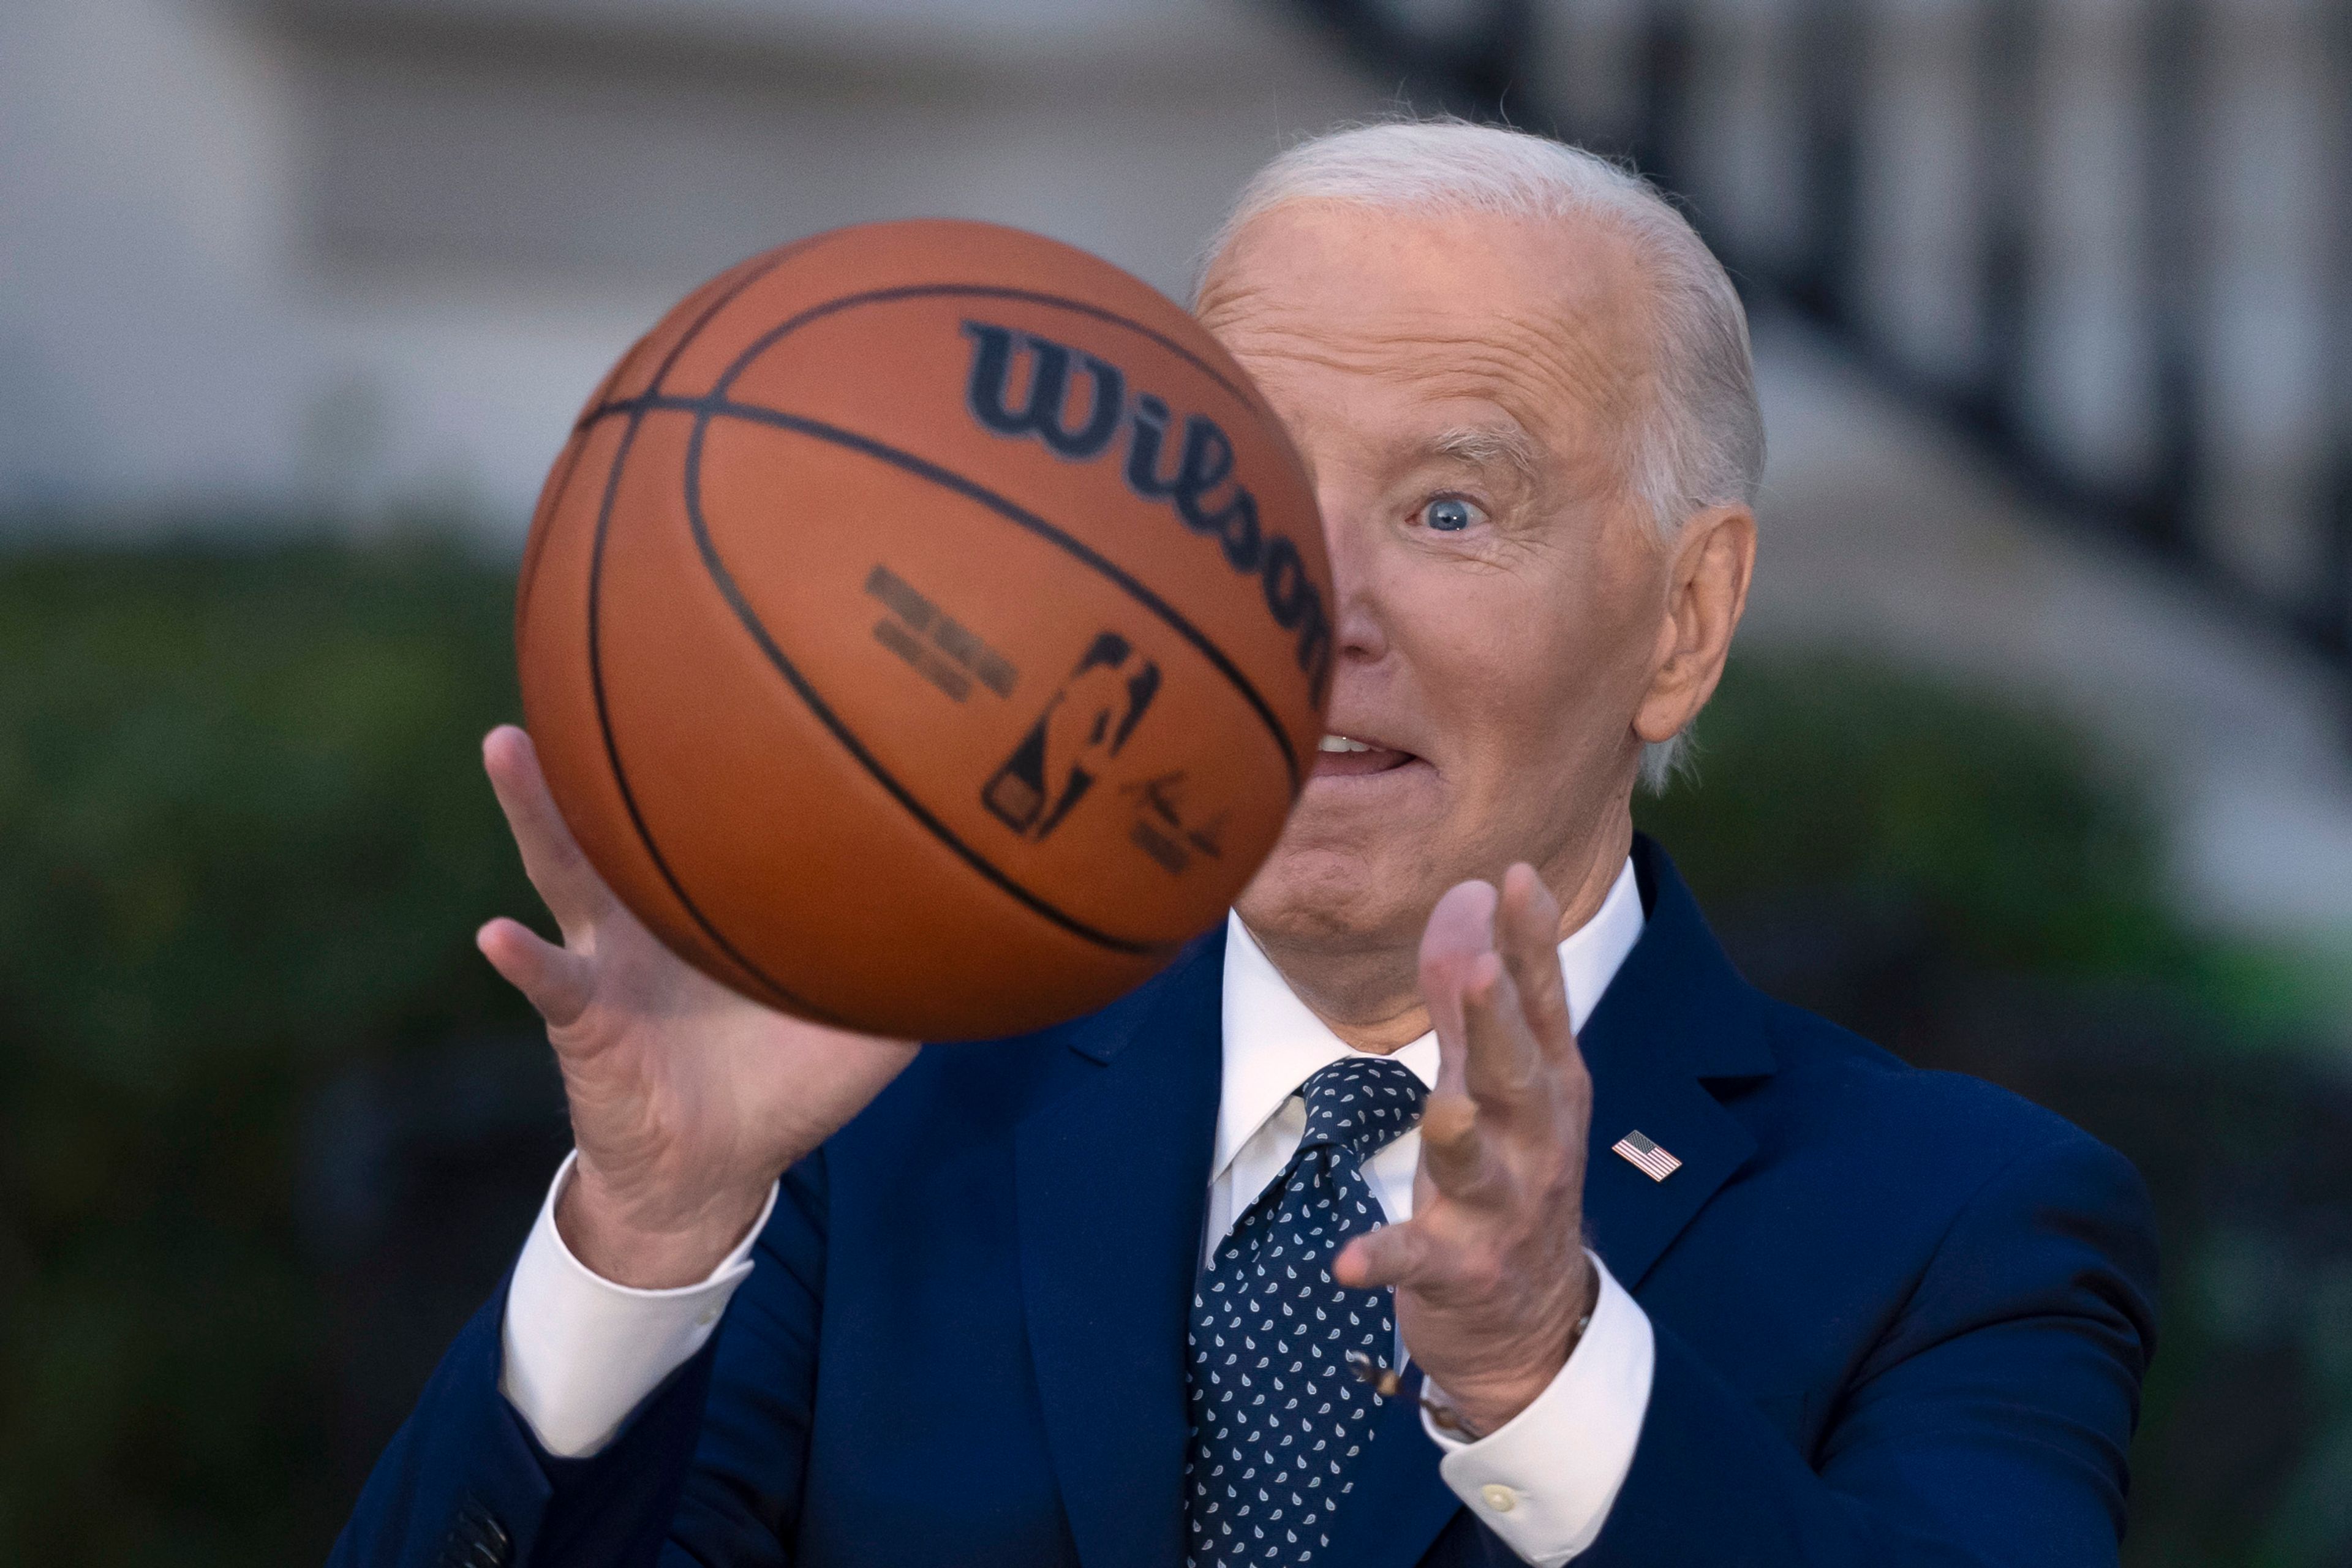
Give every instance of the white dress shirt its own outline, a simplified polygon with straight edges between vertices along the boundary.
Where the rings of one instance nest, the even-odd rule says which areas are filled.
[[[643,1291],[609,1282],[580,1264],[560,1237],[552,1215],[573,1162],[568,1158],[559,1172],[515,1269],[504,1321],[501,1390],[551,1454],[582,1458],[604,1447],[633,1409],[707,1342],[731,1295],[751,1270],[749,1256],[768,1212],[705,1281],[683,1289]],[[1468,1442],[1423,1424],[1443,1453],[1439,1472],[1451,1489],[1525,1562],[1551,1568],[1586,1550],[1597,1537],[1631,1464],[1649,1399],[1655,1345],[1647,1317],[1595,1258],[1600,1290],[1591,1323],[1559,1376],[1528,1408],[1491,1435]],[[1286,1168],[1304,1131],[1303,1079],[1351,1051],[1296,995],[1237,918],[1230,918],[1224,968],[1221,1100],[1202,1246],[1203,1261],[1249,1203]],[[1594,917],[1559,945],[1572,1026],[1580,1030],[1641,932],[1643,918],[1630,861]],[[1411,1217],[1419,1133],[1401,1135],[1366,1164],[1368,1180],[1391,1223]],[[1433,1032],[1399,1048],[1394,1057],[1433,1087],[1439,1062]]]
[[[1523,1413],[1482,1439],[1466,1443],[1423,1420],[1423,1428],[1444,1453],[1439,1471],[1449,1486],[1522,1560],[1552,1568],[1591,1546],[1631,1465],[1648,1401],[1655,1350],[1647,1317],[1594,1257],[1600,1289],[1592,1321],[1561,1373]],[[1306,1106],[1297,1090],[1307,1077],[1352,1051],[1298,998],[1236,917],[1229,920],[1223,999],[1223,1079],[1202,1261],[1268,1183],[1282,1174],[1303,1135]],[[1580,1031],[1640,934],[1644,920],[1630,860],[1593,918],[1559,945],[1572,1029]],[[1421,1142],[1417,1130],[1399,1136],[1366,1163],[1368,1182],[1391,1223],[1410,1218]],[[1398,1049],[1393,1056],[1433,1089],[1439,1068],[1438,1040],[1432,1032]]]

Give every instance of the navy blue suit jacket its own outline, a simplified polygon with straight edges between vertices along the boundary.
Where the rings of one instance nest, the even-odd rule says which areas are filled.
[[[333,1559],[344,1564],[606,1563],[1174,1568],[1181,1563],[1186,1312],[1200,1256],[1219,1083],[1223,932],[1124,1000],[1071,1025],[1010,1041],[929,1049],[865,1112],[793,1172],[718,1335],[588,1460],[550,1458],[497,1391],[503,1290],[465,1329],[369,1482]],[[2129,1163],[2060,1119],[1975,1079],[1914,1069],[1818,1018],[1765,998],[1731,969],[1665,857],[1645,840],[1634,852],[1648,923],[1581,1037],[1595,1086],[1587,1206],[1591,1243],[1655,1325],[1655,1382],[1634,1461],[1599,1542],[1579,1563],[1646,1568],[1738,1564],[2092,1564],[2114,1563],[2125,1518],[2126,1454],[2153,1336],[2154,1243],[2144,1191]],[[1516,1562],[1445,1487],[1411,1398],[1390,1399],[1325,1562],[1358,1568]],[[1609,1150],[1636,1128],[1685,1162],[1658,1183]]]

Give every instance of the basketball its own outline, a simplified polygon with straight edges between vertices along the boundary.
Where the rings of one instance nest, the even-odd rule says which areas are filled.
[[[1139,984],[1219,920],[1271,847],[1315,757],[1333,652],[1333,598],[1311,486],[1276,418],[1235,363],[1183,310],[1121,269],[1058,241],[982,223],[922,219],[841,229],[755,257],[695,290],[621,359],[588,403],[542,489],[520,576],[516,632],[523,708],[551,792],[584,852],[619,898],[678,954],[743,994],[810,1018],[870,1033],[942,1041],[1022,1033],[1093,1010]]]

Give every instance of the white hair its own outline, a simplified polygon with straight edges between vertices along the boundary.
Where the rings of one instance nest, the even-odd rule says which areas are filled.
[[[1246,224],[1276,206],[1301,200],[1339,201],[1394,211],[1478,211],[1527,219],[1599,219],[1632,244],[1650,290],[1654,344],[1649,405],[1633,422],[1621,459],[1631,493],[1642,502],[1658,539],[1670,542],[1693,515],[1711,506],[1755,502],[1764,468],[1765,441],[1745,312],[1728,274],[1676,207],[1637,174],[1594,153],[1528,132],[1450,119],[1396,119],[1339,129],[1302,142],[1273,159],[1250,180],[1205,251],[1202,278]],[[1646,787],[1663,789],[1684,755],[1686,732],[1644,747],[1640,774]]]

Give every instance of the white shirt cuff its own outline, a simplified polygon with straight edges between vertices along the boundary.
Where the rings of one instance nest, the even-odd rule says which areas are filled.
[[[619,1285],[591,1271],[574,1257],[557,1231],[554,1210],[577,1161],[576,1151],[562,1163],[513,1272],[503,1321],[500,1390],[551,1456],[582,1458],[601,1450],[637,1405],[708,1342],[734,1291],[752,1269],[749,1254],[774,1208],[776,1189],[744,1237],[706,1279],[695,1285],[670,1289],[640,1289]]]
[[[1473,1513],[1519,1557],[1538,1568],[1554,1568],[1589,1549],[1598,1538],[1630,1468],[1645,1416],[1654,1369],[1654,1333],[1646,1314],[1595,1257],[1599,1291],[1591,1324],[1555,1380],[1513,1419],[1483,1438],[1469,1442],[1438,1429],[1423,1411],[1423,1428],[1444,1452],[1440,1475]]]

